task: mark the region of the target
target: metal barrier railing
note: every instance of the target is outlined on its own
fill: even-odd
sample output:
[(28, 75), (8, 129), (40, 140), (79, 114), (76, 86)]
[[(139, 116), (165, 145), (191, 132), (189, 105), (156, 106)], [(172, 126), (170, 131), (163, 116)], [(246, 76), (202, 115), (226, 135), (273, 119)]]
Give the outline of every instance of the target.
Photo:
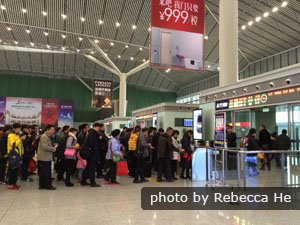
[[(215, 147), (216, 148), (210, 147), (206, 147), (206, 156), (208, 157), (208, 151), (213, 151), (214, 157), (214, 163), (211, 162), (212, 157), (209, 156), (210, 164), (209, 162), (210, 167), (208, 172), (208, 166), (207, 171), (206, 178), (207, 184), (218, 185), (226, 186), (225, 167), (225, 153), (236, 153), (237, 173), (237, 186), (241, 188), (241, 179), (242, 175), (241, 160), (243, 160), (243, 187), (246, 188), (247, 186), (247, 164), (246, 159), (247, 155), (252, 154), (256, 154), (260, 153), (267, 154), (272, 154), (272, 153), (281, 155), (281, 186), (283, 187), (288, 186), (285, 181), (285, 174), (284, 176), (285, 171), (284, 167), (286, 158), (285, 155), (290, 155), (299, 154), (300, 150), (291, 151), (283, 150), (262, 150), (248, 151), (244, 149), (236, 149), (228, 148), (230, 149)], [(218, 169), (217, 171), (218, 163), (222, 165), (221, 172), (221, 179), (217, 180)], [(217, 159), (218, 152), (222, 152), (222, 156), (221, 161)], [(300, 186), (300, 184), (292, 184), (295, 186)], [(212, 164), (214, 164), (214, 168), (212, 170)], [(212, 171), (214, 172), (214, 176), (212, 176)], [(208, 159), (206, 160), (208, 163)], [(214, 178), (212, 181), (212, 177)]]

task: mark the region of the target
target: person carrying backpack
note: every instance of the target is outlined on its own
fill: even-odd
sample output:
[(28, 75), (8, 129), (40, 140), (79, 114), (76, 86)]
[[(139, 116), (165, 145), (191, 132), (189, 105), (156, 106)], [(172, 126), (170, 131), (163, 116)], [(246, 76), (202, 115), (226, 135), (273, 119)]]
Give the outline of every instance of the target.
[(19, 189), (20, 187), (17, 183), (18, 176), (22, 162), (22, 156), (24, 153), (23, 144), (22, 140), (19, 135), (19, 134), (21, 130), (21, 125), (17, 123), (16, 123), (14, 124), (13, 125), (13, 130), (10, 134), (9, 132), (7, 143), (8, 167), (7, 176), (8, 174), (8, 180), (7, 185), (8, 183), (8, 189), (15, 190)]

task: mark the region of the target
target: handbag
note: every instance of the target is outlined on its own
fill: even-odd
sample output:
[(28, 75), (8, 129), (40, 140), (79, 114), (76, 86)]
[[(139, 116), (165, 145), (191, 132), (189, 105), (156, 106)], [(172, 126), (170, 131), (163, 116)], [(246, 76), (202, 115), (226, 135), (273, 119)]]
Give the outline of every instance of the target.
[(75, 157), (76, 155), (76, 150), (74, 149), (65, 149), (64, 154), (64, 156), (69, 157)]
[(116, 163), (121, 161), (121, 157), (118, 155), (113, 155), (112, 158), (113, 162), (115, 162)]
[(258, 153), (257, 156), (258, 159), (264, 159), (264, 153)]
[(128, 169), (127, 162), (125, 161), (121, 161), (117, 163), (117, 164), (116, 176), (127, 176), (128, 174)]
[(11, 169), (15, 169), (20, 167), (22, 163), (22, 158), (18, 151), (15, 143), (14, 143), (10, 152), (8, 156), (8, 160), (9, 166)]

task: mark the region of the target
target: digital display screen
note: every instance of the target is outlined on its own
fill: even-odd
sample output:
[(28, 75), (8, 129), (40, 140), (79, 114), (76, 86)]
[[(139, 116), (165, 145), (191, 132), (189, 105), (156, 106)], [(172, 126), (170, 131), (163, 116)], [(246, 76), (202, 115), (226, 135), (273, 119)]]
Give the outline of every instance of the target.
[[(281, 103), (288, 101), (299, 100), (300, 89), (299, 85), (298, 87), (294, 87), (290, 88), (276, 90), (259, 94), (258, 94), (231, 99), (229, 101), (229, 109), (241, 108), (248, 107), (256, 106), (268, 104)], [(217, 105), (218, 102), (216, 102), (216, 110), (224, 109), (226, 108), (221, 108), (226, 105), (225, 101), (219, 101), (221, 102)]]
[(193, 127), (193, 139), (196, 140), (202, 140), (203, 138), (203, 113), (202, 109), (198, 109), (193, 111), (193, 122), (194, 120)]
[(183, 121), (184, 127), (193, 127), (193, 119), (184, 119)]
[(225, 113), (215, 114), (215, 146), (222, 147), (224, 147), (226, 138), (226, 132), (225, 117)]

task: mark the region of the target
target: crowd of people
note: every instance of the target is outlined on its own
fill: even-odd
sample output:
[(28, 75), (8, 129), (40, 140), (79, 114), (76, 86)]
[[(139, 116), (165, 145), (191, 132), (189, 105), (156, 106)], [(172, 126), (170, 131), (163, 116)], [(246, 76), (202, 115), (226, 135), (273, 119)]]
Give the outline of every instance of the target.
[(8, 189), (16, 190), (20, 188), (17, 182), (19, 177), (24, 182), (34, 182), (30, 177), (34, 170), (29, 170), (29, 163), (37, 161), (37, 171), (39, 179), (39, 189), (56, 190), (52, 183), (52, 166), (53, 162), (57, 176), (56, 178), (58, 182), (64, 182), (66, 187), (74, 187), (72, 180), (76, 177), (81, 186), (100, 187), (100, 184), (96, 183), (96, 178), (102, 178), (109, 184), (119, 184), (116, 179), (118, 163), (126, 159), (128, 167), (128, 176), (132, 177), (134, 183), (139, 183), (148, 182), (147, 177), (151, 177), (152, 170), (157, 171), (157, 182), (173, 182), (178, 179), (176, 176), (178, 164), (181, 168), (180, 179), (191, 179), (191, 161), (193, 150), (191, 141), (193, 132), (189, 130), (184, 134), (182, 140), (178, 140), (180, 132), (170, 127), (164, 131), (161, 127), (158, 131), (155, 127), (145, 128), (140, 127), (119, 129), (113, 130), (108, 137), (105, 133), (104, 125), (96, 122), (91, 129), (87, 124), (82, 124), (78, 129), (68, 126), (57, 128), (52, 125), (48, 125), (41, 131), (38, 126), (33, 126), (21, 125), (16, 123), (11, 126), (7, 125), (0, 129), (0, 146), (1, 150), (0, 165), (0, 184), (7, 184)]
[[(282, 134), (279, 135), (275, 132), (271, 133), (267, 130), (265, 125), (261, 125), (260, 130), (258, 136), (255, 128), (249, 129), (248, 135), (240, 140), (240, 147), (244, 148), (248, 151), (256, 151), (260, 150), (264, 151), (273, 150), (285, 151), (290, 150), (291, 146), (291, 141), (287, 134), (287, 130), (285, 129), (282, 130)], [(267, 165), (268, 170), (271, 170), (271, 164), (272, 160), (276, 160), (276, 165), (279, 169), (281, 166), (281, 154), (279, 153), (251, 154), (249, 153), (246, 158), (248, 174), (252, 176), (257, 176), (259, 173), (257, 169), (258, 164), (258, 160), (260, 160), (261, 168), (260, 166), (259, 170), (265, 170)], [(227, 142), (228, 148), (237, 148), (237, 137), (231, 126), (227, 126)], [(236, 169), (236, 153), (228, 153), (228, 169)], [(287, 156), (285, 153), (284, 167), (288, 166), (287, 165)]]

